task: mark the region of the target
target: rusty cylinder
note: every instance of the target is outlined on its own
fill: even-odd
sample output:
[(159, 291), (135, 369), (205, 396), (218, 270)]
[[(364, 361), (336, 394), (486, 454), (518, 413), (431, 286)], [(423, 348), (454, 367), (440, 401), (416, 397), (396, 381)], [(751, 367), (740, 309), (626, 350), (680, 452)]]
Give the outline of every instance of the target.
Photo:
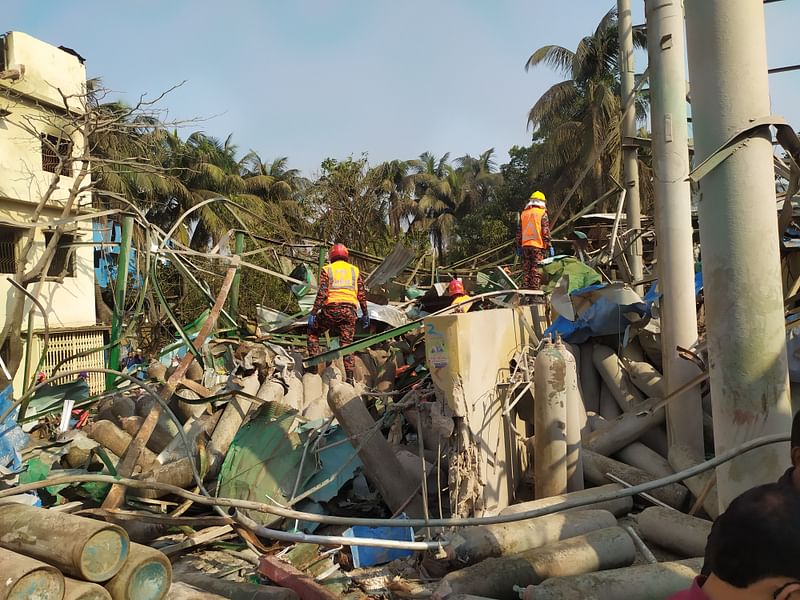
[(566, 433), (567, 405), (566, 362), (564, 356), (564, 347), (560, 342), (555, 344), (546, 339), (535, 360), (534, 369), (534, 453), (535, 497), (539, 498), (564, 494), (567, 490), (567, 442)]
[(128, 534), (119, 526), (70, 514), (21, 505), (5, 505), (0, 512), (0, 545), (10, 550), (24, 554), (55, 566), (65, 574), (91, 582), (103, 582), (114, 576), (122, 567), (128, 553), (129, 545)]
[(65, 589), (64, 600), (112, 600), (110, 595), (106, 589), (97, 584), (65, 578)]
[(64, 577), (56, 568), (24, 555), (19, 554), (0, 547), (0, 597), (4, 600), (62, 600), (64, 593)]
[(113, 600), (163, 600), (169, 591), (172, 579), (172, 569), (170, 561), (163, 553), (150, 547), (132, 543), (127, 561), (117, 575), (105, 584), (105, 588), (110, 594)]

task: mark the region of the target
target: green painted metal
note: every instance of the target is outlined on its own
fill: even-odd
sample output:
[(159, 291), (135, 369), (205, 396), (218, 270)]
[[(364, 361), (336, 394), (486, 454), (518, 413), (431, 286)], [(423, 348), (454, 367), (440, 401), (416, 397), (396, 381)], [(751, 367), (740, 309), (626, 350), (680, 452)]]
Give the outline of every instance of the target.
[(329, 351), (307, 359), (303, 363), (306, 368), (326, 362), (329, 362), (356, 352), (364, 350), (374, 345), (399, 336), (419, 328), (423, 325), (423, 320), (418, 320), (410, 323), (363, 339), (346, 346), (335, 349)]
[(169, 303), (166, 299), (158, 283), (156, 269), (156, 262), (154, 259), (153, 266), (150, 273), (153, 289), (158, 299), (165, 311), (169, 319), (180, 336), (182, 341), (193, 354), (199, 359), (201, 358), (199, 354), (188, 337), (173, 311)]
[[(120, 348), (118, 342), (123, 322), (128, 275), (129, 260), (131, 249), (132, 234), (134, 220), (133, 216), (125, 215), (122, 220), (121, 229), (121, 242), (120, 251), (118, 256), (117, 275), (115, 283), (115, 302), (110, 339), (112, 345), (109, 354), (108, 369), (119, 370), (120, 366)], [(106, 376), (106, 389), (110, 390), (116, 387), (116, 376), (108, 372)]]
[[(221, 496), (247, 500), (274, 502), (280, 505), (289, 505), (296, 490), (298, 494), (325, 481), (345, 465), (332, 481), (309, 496), (311, 500), (324, 502), (333, 498), (342, 486), (350, 480), (361, 465), (344, 431), (337, 427), (331, 428), (320, 445), (323, 449), (317, 452), (316, 438), (311, 438), (314, 429), (313, 424), (298, 426), (296, 411), (278, 403), (264, 403), (255, 416), (238, 431), (227, 454), (220, 472), (218, 492)], [(281, 517), (261, 512), (244, 510), (245, 515), (264, 526), (269, 526), (279, 521)]]

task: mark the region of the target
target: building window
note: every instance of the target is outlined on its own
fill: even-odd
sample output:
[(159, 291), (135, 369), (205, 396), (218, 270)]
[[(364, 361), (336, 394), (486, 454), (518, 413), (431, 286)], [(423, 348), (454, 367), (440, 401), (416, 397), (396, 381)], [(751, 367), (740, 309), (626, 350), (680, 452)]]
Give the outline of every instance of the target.
[[(49, 266), (47, 273), (47, 277), (75, 277), (75, 248), (70, 246), (75, 240), (74, 236), (70, 234), (61, 234), (58, 240), (56, 249)], [(54, 232), (44, 232), (46, 248), (49, 245)]]
[(66, 160), (71, 158), (71, 140), (68, 138), (63, 138), (51, 135), (41, 134), (41, 143), (42, 169), (47, 172), (55, 173), (58, 171), (59, 159), (65, 161), (61, 168), (60, 175), (71, 176), (71, 164)]
[(11, 227), (0, 227), (0, 273), (6, 273), (11, 274), (16, 273), (19, 253), (19, 241), (22, 234), (22, 230)]

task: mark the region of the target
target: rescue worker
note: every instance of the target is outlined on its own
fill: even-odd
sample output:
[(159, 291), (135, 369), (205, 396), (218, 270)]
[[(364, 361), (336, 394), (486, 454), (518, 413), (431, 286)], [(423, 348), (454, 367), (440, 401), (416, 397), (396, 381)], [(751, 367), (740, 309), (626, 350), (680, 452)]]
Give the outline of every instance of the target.
[[(315, 356), (320, 353), (319, 336), (327, 331), (338, 333), (341, 346), (346, 346), (353, 342), (357, 317), (357, 310), (359, 306), (362, 312), (361, 323), (366, 330), (369, 326), (369, 316), (363, 279), (358, 268), (348, 262), (349, 252), (343, 244), (334, 244), (329, 251), (329, 263), (321, 270), (318, 292), (313, 306), (308, 317), (308, 333), (307, 344), (309, 356)], [(353, 383), (354, 359), (351, 354), (343, 358), (347, 383)]]
[(544, 259), (551, 244), (549, 221), (547, 213), (545, 194), (537, 190), (532, 193), (525, 207), (521, 212), (519, 226), (517, 232), (517, 254), (522, 258), (523, 280), (523, 288), (533, 290), (539, 290), (541, 283), (541, 274), (538, 269), (538, 264)]
[[(470, 297), (466, 292), (462, 282), (460, 279), (454, 278), (450, 282), (448, 286), (448, 295), (450, 296), (451, 300), (450, 306), (457, 306), (471, 299)], [(460, 306), (454, 310), (460, 313), (466, 312), (469, 307), (465, 306)]]

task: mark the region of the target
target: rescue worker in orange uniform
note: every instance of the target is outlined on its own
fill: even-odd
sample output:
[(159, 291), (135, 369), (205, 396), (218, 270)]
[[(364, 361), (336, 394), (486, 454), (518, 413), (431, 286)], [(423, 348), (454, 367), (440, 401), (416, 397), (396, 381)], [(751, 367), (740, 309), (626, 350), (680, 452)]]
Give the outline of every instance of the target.
[(539, 263), (546, 257), (547, 252), (551, 247), (550, 229), (545, 196), (542, 192), (537, 190), (532, 193), (525, 207), (521, 212), (517, 236), (517, 254), (522, 258), (523, 280), (523, 288), (533, 290), (539, 290), (541, 283), (541, 274), (538, 268)]
[(454, 310), (461, 313), (468, 311), (468, 306), (459, 306), (460, 305), (470, 300), (470, 296), (466, 292), (462, 282), (460, 279), (455, 278), (451, 280), (448, 286), (448, 295), (450, 296), (451, 300), (450, 306), (455, 306), (459, 307)]
[[(362, 312), (361, 323), (366, 330), (369, 326), (369, 319), (364, 282), (358, 267), (349, 263), (349, 252), (343, 244), (334, 244), (329, 251), (329, 263), (321, 270), (318, 292), (312, 309), (308, 317), (308, 331), (307, 344), (309, 356), (316, 356), (320, 353), (319, 336), (327, 331), (338, 333), (340, 340), (340, 346), (347, 346), (353, 341), (357, 319), (357, 310), (360, 306)], [(353, 384), (354, 359), (352, 353), (343, 359), (347, 382)]]

